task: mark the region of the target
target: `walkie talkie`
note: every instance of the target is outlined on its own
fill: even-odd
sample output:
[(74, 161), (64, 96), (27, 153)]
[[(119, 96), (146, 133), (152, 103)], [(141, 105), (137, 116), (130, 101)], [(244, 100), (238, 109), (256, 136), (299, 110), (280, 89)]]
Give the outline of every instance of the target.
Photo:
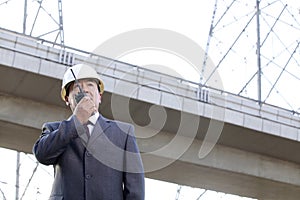
[(85, 95), (85, 94), (82, 89), (74, 73), (72, 69), (70, 69), (73, 75), (75, 80), (75, 85), (76, 83), (79, 89), (79, 93), (75, 95), (75, 97), (76, 103), (80, 103), (79, 102)]

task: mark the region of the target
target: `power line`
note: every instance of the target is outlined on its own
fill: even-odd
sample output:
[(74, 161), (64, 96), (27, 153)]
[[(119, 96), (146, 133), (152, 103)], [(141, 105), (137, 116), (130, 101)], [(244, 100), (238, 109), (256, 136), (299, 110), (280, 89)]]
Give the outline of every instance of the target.
[(196, 200), (200, 200), (202, 197), (207, 191), (208, 190), (204, 190), (197, 198)]
[(178, 184), (177, 189), (175, 200), (179, 200), (180, 194), (182, 187), (183, 186), (179, 185)]
[(28, 188), (34, 175), (35, 175), (37, 169), (39, 165), (39, 162), (36, 162), (36, 165), (34, 169), (30, 178), (29, 179), (27, 184), (21, 197), (20, 200), (22, 200), (25, 195)]
[(274, 88), (278, 82), (283, 73), (288, 65), (288, 64), (293, 56), (296, 52), (297, 48), (298, 49), (300, 43), (299, 41), (296, 47), (290, 56), (286, 64), (277, 78), (275, 82), (269, 92), (264, 101), (265, 102), (269, 97)]
[(2, 195), (3, 199), (4, 200), (6, 200), (6, 197), (4, 193), (0, 187), (0, 191)]
[(1, 3), (0, 2), (0, 6), (6, 4), (12, 0), (8, 0), (6, 1), (5, 1)]

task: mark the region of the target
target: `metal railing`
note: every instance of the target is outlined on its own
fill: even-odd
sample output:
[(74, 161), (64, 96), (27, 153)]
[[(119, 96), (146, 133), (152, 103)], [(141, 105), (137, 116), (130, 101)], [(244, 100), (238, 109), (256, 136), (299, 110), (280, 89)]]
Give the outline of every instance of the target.
[[(236, 106), (230, 106), (231, 104), (241, 104), (251, 110), (252, 109), (259, 112), (267, 107), (267, 112), (277, 115), (283, 115), (283, 117), (299, 117), (300, 113), (273, 105), (267, 104), (265, 103), (260, 105), (257, 100), (237, 95), (220, 89), (214, 88), (181, 78), (173, 76), (127, 63), (96, 54), (71, 47), (65, 46), (48, 41), (0, 28), (0, 48), (8, 49), (36, 57), (53, 61), (67, 66), (71, 66), (78, 63), (86, 62), (92, 65), (101, 66), (105, 66), (105, 70), (102, 71), (102, 75), (109, 76), (120, 80), (125, 73), (127, 77), (132, 75), (133, 79), (127, 80), (137, 84), (143, 84), (142, 80), (146, 74), (148, 78), (151, 77), (153, 82), (157, 82), (157, 86), (149, 86), (149, 87), (178, 95), (187, 98), (207, 103), (242, 112), (242, 110), (236, 109)], [(40, 47), (39, 44), (43, 46), (42, 48), (45, 52), (40, 55), (36, 55), (36, 51), (32, 52), (20, 49), (16, 45), (16, 40), (20, 40), (19, 43), (23, 42), (19, 39), (28, 40), (30, 44), (24, 44), (24, 46), (31, 46), (36, 49)], [(228, 102), (220, 105), (216, 99), (221, 99)], [(171, 91), (165, 88), (170, 87), (175, 88)], [(9, 35), (5, 39), (3, 35)], [(162, 84), (168, 87), (161, 87)]]

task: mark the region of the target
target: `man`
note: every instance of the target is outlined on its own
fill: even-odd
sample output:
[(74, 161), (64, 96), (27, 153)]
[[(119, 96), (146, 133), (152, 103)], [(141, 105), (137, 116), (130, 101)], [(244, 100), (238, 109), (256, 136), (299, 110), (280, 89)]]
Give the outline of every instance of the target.
[(60, 199), (69, 200), (144, 200), (144, 177), (141, 159), (134, 135), (134, 130), (132, 125), (116, 121), (105, 119), (98, 111), (99, 106), (104, 89), (103, 83), (96, 71), (92, 67), (82, 64), (78, 64), (68, 69), (65, 73), (62, 83), (61, 95), (63, 99), (70, 108), (73, 114), (70, 118), (62, 121), (44, 123), (41, 136), (34, 145), (33, 152), (39, 162), (46, 165), (53, 165), (55, 174), (50, 200), (56, 200)]

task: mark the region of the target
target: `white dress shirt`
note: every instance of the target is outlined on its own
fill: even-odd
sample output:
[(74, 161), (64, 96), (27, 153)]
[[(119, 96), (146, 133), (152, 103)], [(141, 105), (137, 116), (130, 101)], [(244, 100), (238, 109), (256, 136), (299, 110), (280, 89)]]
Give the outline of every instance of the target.
[(89, 130), (90, 135), (91, 135), (95, 125), (99, 116), (99, 112), (94, 113), (89, 119), (89, 121), (87, 125), (87, 126)]

